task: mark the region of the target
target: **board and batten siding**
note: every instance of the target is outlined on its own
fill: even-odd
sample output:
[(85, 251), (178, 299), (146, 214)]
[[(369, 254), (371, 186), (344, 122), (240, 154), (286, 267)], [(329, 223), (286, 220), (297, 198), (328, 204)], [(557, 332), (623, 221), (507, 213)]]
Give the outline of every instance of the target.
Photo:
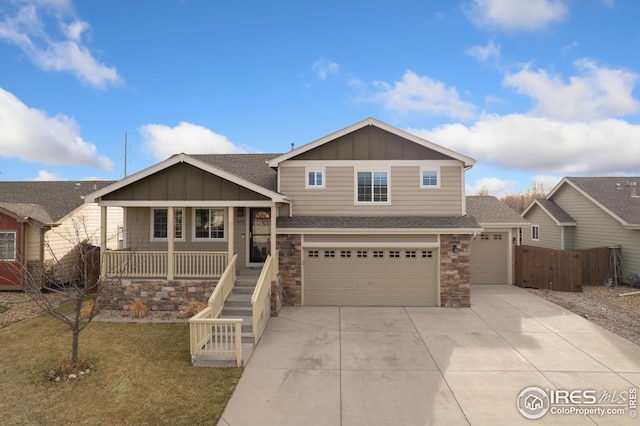
[(621, 246), (624, 274), (640, 274), (640, 230), (633, 230), (625, 229), (621, 223), (616, 220), (572, 187), (569, 185), (565, 185), (552, 196), (554, 201), (575, 219), (577, 224), (573, 238), (573, 246), (566, 249), (577, 249), (610, 246), (614, 243)]
[(536, 204), (528, 213), (526, 219), (528, 221), (533, 225), (539, 225), (539, 240), (537, 241), (532, 240), (531, 235), (532, 226), (527, 226), (523, 227), (523, 244), (552, 249), (565, 249), (563, 246), (563, 232), (562, 227), (557, 225), (555, 221), (544, 211)]
[[(305, 167), (282, 165), (279, 170), (280, 176), (280, 192), (293, 198), (293, 215), (412, 215), (462, 215), (463, 186), (461, 166), (440, 166), (440, 188), (420, 188), (420, 165), (407, 166), (378, 163), (371, 166), (362, 165), (328, 166), (324, 167), (325, 177), (325, 187), (321, 189), (305, 188)], [(389, 187), (390, 203), (356, 203), (355, 172), (365, 170), (372, 171), (389, 170)]]

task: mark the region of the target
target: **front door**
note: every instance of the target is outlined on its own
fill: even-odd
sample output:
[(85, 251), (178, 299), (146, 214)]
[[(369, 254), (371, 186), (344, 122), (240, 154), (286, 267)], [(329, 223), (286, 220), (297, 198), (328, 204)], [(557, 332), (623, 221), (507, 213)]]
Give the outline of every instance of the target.
[(250, 251), (250, 263), (263, 263), (268, 255), (270, 254), (271, 234), (271, 208), (251, 208), (250, 211), (249, 237)]

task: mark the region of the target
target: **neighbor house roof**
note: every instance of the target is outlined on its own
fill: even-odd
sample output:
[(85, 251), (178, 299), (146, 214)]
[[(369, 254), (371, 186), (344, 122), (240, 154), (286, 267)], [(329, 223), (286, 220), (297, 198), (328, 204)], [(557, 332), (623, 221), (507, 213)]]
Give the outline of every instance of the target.
[(54, 224), (58, 222), (83, 204), (85, 195), (114, 183), (114, 181), (6, 181), (0, 183), (0, 208), (20, 219), (31, 218), (45, 224)]
[(466, 168), (470, 168), (475, 164), (476, 160), (470, 157), (466, 156), (422, 138), (416, 135), (394, 127), (373, 118), (368, 118), (345, 128), (335, 132), (283, 154), (270, 160), (269, 165), (272, 167), (278, 167), (279, 163), (297, 156), (350, 133), (368, 126), (374, 126), (425, 147), (441, 153), (458, 160), (462, 162)]
[(490, 225), (511, 226), (521, 226), (529, 222), (494, 196), (466, 196), (467, 215), (474, 217), (482, 226)]
[(566, 211), (559, 206), (552, 200), (547, 199), (543, 198), (536, 198), (532, 203), (523, 213), (523, 216), (526, 216), (529, 211), (535, 206), (539, 207), (544, 211), (555, 221), (557, 225), (562, 226), (576, 226), (576, 221)]
[(634, 228), (640, 227), (640, 186), (640, 176), (627, 176), (625, 177), (565, 177), (549, 194), (546, 198), (552, 200), (555, 193), (564, 185), (570, 185), (612, 216), (627, 227)]
[(466, 231), (471, 232), (483, 229), (474, 218), (467, 216), (294, 216), (292, 217), (277, 217), (277, 226), (278, 232), (286, 233), (290, 230), (298, 230), (302, 229), (309, 230), (315, 229), (330, 230), (368, 230), (377, 229), (380, 233), (384, 230), (395, 231), (402, 230), (428, 230), (432, 232), (436, 230), (450, 230), (454, 229), (458, 232)]

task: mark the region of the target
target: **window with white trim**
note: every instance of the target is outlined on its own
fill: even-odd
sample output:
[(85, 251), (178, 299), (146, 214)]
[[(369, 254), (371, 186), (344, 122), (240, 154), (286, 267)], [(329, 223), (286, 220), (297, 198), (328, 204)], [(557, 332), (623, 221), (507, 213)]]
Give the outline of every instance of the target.
[(357, 203), (387, 203), (389, 200), (389, 193), (388, 172), (384, 171), (376, 171), (368, 172), (357, 172)]
[(306, 173), (307, 177), (306, 182), (306, 188), (324, 188), (325, 184), (324, 183), (324, 170), (307, 170)]
[[(154, 208), (152, 211), (152, 233), (151, 237), (152, 241), (165, 241), (168, 237), (168, 208)], [(174, 240), (184, 240), (183, 231), (183, 212), (182, 208), (174, 208)]]
[(422, 170), (421, 175), (421, 188), (438, 188), (440, 185), (439, 172), (436, 170)]
[(0, 261), (16, 261), (16, 243), (17, 233), (14, 231), (4, 231), (0, 233)]
[(531, 239), (534, 241), (539, 241), (539, 225), (531, 225)]
[(217, 208), (196, 208), (194, 211), (194, 222), (193, 226), (194, 230), (193, 236), (194, 240), (220, 240), (225, 238), (225, 209)]

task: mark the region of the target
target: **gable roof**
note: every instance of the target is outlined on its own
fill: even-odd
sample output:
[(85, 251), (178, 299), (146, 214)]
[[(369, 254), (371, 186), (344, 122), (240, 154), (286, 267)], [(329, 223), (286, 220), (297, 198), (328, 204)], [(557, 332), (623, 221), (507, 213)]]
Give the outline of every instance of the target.
[(565, 185), (569, 185), (621, 223), (624, 227), (635, 229), (640, 229), (640, 187), (633, 184), (640, 185), (640, 176), (633, 177), (566, 177), (548, 194), (547, 199), (552, 200), (554, 195)]
[(463, 163), (465, 168), (470, 168), (477, 162), (472, 158), (453, 151), (410, 133), (399, 129), (382, 122), (373, 118), (368, 118), (352, 125), (323, 137), (272, 159), (268, 162), (270, 167), (278, 167), (279, 163), (297, 156), (343, 136), (368, 126), (374, 126), (422, 146), (460, 161)]
[(553, 200), (549, 200), (544, 198), (536, 198), (523, 213), (522, 216), (526, 216), (531, 209), (535, 206), (539, 207), (559, 226), (576, 226), (576, 221), (566, 211), (556, 204)]
[(277, 202), (288, 202), (287, 197), (280, 194), (276, 191), (277, 183), (277, 172), (268, 167), (266, 161), (278, 154), (230, 154), (190, 155), (182, 153), (174, 155), (170, 158), (129, 176), (106, 187), (90, 194), (86, 198), (86, 202), (96, 202), (102, 197), (179, 163), (186, 163), (272, 199)]
[(495, 225), (515, 227), (530, 223), (525, 219), (513, 210), (494, 196), (466, 196), (467, 215), (474, 217), (482, 226), (491, 225)]
[(0, 208), (20, 219), (28, 217), (44, 224), (55, 224), (79, 207), (84, 204), (84, 199), (87, 194), (105, 187), (116, 181), (2, 181), (0, 185)]

